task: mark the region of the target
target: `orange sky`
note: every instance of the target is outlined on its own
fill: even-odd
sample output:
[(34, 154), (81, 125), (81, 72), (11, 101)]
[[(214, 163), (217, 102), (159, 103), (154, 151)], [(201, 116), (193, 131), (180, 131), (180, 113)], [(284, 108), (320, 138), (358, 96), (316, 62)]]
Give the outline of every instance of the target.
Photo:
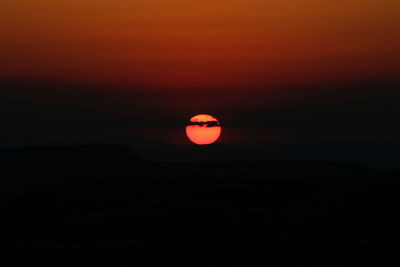
[(0, 77), (22, 77), (125, 86), (133, 88), (174, 89), (218, 88), (253, 87), (271, 88), (313, 83), (318, 81), (360, 79), (377, 76), (392, 76), (399, 73), (400, 43), (400, 2), (396, 0), (203, 0), (113, 0), (2, 0), (0, 4)]

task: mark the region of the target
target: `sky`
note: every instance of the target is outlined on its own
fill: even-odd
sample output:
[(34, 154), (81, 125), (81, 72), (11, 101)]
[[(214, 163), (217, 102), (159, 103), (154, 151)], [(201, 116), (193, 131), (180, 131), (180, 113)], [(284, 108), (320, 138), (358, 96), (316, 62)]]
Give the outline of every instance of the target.
[(400, 55), (400, 2), (396, 0), (196, 0), (114, 0), (1, 0), (0, 5), (0, 117), (2, 123), (0, 138), (40, 136), (45, 137), (135, 135), (176, 144), (187, 144), (185, 125), (193, 115), (205, 113), (213, 115), (220, 120), (222, 127), (221, 143), (317, 139), (325, 140), (400, 141), (400, 128), (396, 122), (399, 115)]

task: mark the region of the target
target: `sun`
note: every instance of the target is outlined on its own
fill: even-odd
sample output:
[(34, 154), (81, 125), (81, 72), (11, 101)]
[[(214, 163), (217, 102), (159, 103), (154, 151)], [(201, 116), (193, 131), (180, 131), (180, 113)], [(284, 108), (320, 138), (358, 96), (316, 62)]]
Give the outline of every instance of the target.
[(204, 145), (211, 144), (218, 140), (221, 134), (221, 126), (219, 122), (215, 117), (205, 114), (201, 114), (195, 116), (190, 119), (190, 121), (186, 127), (186, 133), (190, 141), (198, 145)]

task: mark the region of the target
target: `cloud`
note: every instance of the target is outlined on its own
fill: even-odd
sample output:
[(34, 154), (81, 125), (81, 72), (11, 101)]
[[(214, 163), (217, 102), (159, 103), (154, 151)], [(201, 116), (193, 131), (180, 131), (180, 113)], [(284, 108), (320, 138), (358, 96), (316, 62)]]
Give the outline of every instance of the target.
[(217, 121), (207, 121), (203, 122), (191, 122), (187, 125), (190, 126), (197, 125), (202, 127), (206, 126), (204, 127), (215, 127), (220, 126), (220, 123)]

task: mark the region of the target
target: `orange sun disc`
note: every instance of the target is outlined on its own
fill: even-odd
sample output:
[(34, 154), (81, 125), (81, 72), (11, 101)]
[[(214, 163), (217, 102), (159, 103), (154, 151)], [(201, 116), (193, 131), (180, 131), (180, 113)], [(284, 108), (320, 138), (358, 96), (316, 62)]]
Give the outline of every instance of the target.
[(191, 118), (189, 123), (186, 127), (186, 133), (189, 139), (194, 143), (198, 145), (205, 145), (214, 143), (220, 137), (221, 131), (221, 127), (219, 121), (215, 118), (209, 115), (204, 114), (200, 114), (195, 116)]

